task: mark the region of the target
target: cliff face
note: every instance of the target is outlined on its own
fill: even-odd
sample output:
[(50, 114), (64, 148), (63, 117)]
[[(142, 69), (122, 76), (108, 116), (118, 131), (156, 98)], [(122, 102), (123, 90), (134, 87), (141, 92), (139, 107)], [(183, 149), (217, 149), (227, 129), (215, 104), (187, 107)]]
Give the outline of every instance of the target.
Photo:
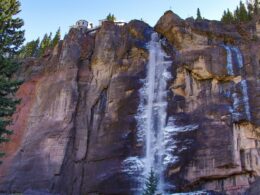
[[(22, 102), (18, 107), (14, 118), (12, 141), (2, 147), (7, 154), (0, 168), (0, 192), (19, 192), (32, 191), (36, 194), (42, 191), (60, 194), (133, 194), (142, 189), (143, 171), (147, 158), (147, 130), (142, 132), (151, 112), (153, 127), (166, 132), (161, 139), (158, 132), (153, 132), (152, 136), (167, 142), (161, 147), (158, 141), (150, 142), (164, 149), (159, 151), (155, 146), (154, 158), (164, 166), (161, 172), (163, 191), (192, 191), (202, 189), (231, 194), (248, 192), (254, 194), (258, 191), (257, 184), (260, 173), (260, 90), (259, 73), (260, 47), (257, 41), (251, 40), (256, 30), (252, 25), (238, 27), (231, 25), (226, 26), (218, 22), (210, 21), (195, 21), (191, 19), (183, 20), (171, 12), (167, 12), (159, 21), (154, 29), (140, 21), (133, 21), (124, 26), (117, 26), (112, 23), (105, 23), (97, 32), (87, 33), (73, 28), (62, 42), (52, 51), (47, 52), (42, 59), (27, 59), (17, 74), (18, 78), (26, 80), (17, 93)], [(160, 70), (164, 63), (171, 63), (159, 74), (152, 75), (150, 64), (155, 64), (155, 71)], [(158, 57), (153, 58), (154, 53), (163, 50), (162, 64), (158, 64)], [(156, 30), (162, 40), (150, 40)], [(149, 102), (149, 89), (162, 93), (152, 93), (153, 100)], [(140, 140), (140, 132), (143, 133), (145, 138)], [(159, 94), (164, 94), (161, 98), (156, 99)], [(161, 128), (158, 121), (163, 120)], [(151, 83), (155, 84), (153, 88), (149, 87)], [(149, 105), (153, 106), (149, 113)], [(164, 78), (165, 83), (159, 83)], [(141, 115), (145, 115), (144, 120)]]

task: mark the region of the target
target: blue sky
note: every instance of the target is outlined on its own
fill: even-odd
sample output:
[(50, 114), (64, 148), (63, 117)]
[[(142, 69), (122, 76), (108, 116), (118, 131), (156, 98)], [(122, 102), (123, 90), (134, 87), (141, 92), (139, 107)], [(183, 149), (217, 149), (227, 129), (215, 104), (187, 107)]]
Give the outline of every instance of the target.
[(132, 19), (142, 19), (151, 25), (154, 26), (158, 20), (166, 10), (172, 9), (176, 13), (183, 18), (186, 18), (192, 16), (196, 16), (196, 11), (199, 6), (202, 16), (208, 19), (220, 19), (224, 9), (228, 8), (232, 10), (239, 4), (239, 0), (219, 0), (215, 1), (211, 0), (120, 0), (122, 1), (116, 0), (20, 0), (22, 7), (21, 6), (22, 12), (18, 15), (24, 20), (25, 24), (24, 28), (26, 31), (25, 38), (26, 36), (26, 41), (30, 41), (39, 37), (41, 38), (47, 32), (54, 32), (61, 26), (62, 35), (68, 32), (69, 26), (74, 24), (79, 19), (85, 19), (92, 22), (96, 25), (98, 24), (98, 20), (106, 17), (108, 13), (112, 13), (120, 20), (129, 21)]

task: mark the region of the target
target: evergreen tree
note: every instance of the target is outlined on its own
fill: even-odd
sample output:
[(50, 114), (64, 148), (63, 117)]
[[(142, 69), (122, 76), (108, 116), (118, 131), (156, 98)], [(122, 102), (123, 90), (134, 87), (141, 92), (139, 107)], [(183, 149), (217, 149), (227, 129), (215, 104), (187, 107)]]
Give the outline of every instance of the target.
[(239, 6), (237, 6), (234, 12), (234, 14), (228, 10), (226, 12), (225, 10), (221, 19), (221, 21), (227, 24), (236, 23), (244, 22), (248, 22), (248, 21), (252, 20), (253, 16), (253, 5), (247, 1), (247, 8), (246, 6), (241, 0)]
[(35, 57), (38, 55), (39, 43), (40, 42), (39, 38), (36, 40), (32, 40), (34, 41), (29, 42), (24, 46), (23, 46), (19, 52), (19, 56), (20, 58)]
[(225, 23), (229, 23), (228, 19), (227, 18), (227, 14), (226, 10), (225, 10), (222, 16), (221, 21)]
[(13, 132), (6, 127), (11, 124), (11, 117), (15, 110), (16, 106), (20, 101), (12, 98), (14, 94), (17, 90), (21, 82), (16, 80), (11, 79), (11, 75), (17, 70), (19, 64), (13, 59), (24, 40), (24, 31), (20, 29), (23, 25), (23, 20), (15, 16), (20, 12), (20, 5), (19, 1), (15, 0), (1, 0), (0, 3), (0, 143), (4, 142), (9, 141), (8, 135), (9, 135)]
[(239, 21), (241, 22), (245, 22), (249, 21), (248, 15), (245, 4), (241, 1), (240, 0), (239, 13)]
[(47, 38), (47, 42), (46, 43), (47, 47), (51, 46), (52, 40), (52, 32), (50, 32), (49, 36)]
[(234, 17), (232, 13), (228, 8), (227, 10), (227, 17), (228, 23), (233, 23), (234, 21)]
[(228, 8), (226, 12), (225, 10), (221, 19), (221, 21), (225, 23), (226, 24), (230, 24), (234, 22), (234, 17), (232, 13)]
[(146, 180), (145, 185), (146, 183), (146, 188), (144, 190), (143, 195), (154, 195), (156, 194), (158, 181), (155, 174), (153, 170), (151, 168), (151, 170), (147, 179)]
[(202, 20), (202, 18), (201, 13), (199, 8), (197, 8), (197, 16), (196, 20)]
[(47, 33), (46, 33), (41, 41), (39, 48), (39, 52), (38, 55), (41, 56), (44, 54), (46, 47), (46, 45), (48, 37)]
[(40, 38), (38, 38), (35, 42), (34, 40), (34, 45), (33, 46), (34, 52), (32, 52), (32, 57), (37, 57), (39, 53), (40, 42)]
[(114, 22), (116, 21), (116, 16), (115, 18), (114, 14), (109, 13), (107, 17), (105, 18), (109, 21)]
[(115, 18), (114, 14), (112, 14), (112, 21), (115, 22), (116, 20), (116, 16)]
[(225, 9), (224, 11), (221, 19), (222, 22), (225, 22), (226, 21), (226, 17), (227, 13)]
[(59, 42), (61, 37), (61, 33), (60, 28), (56, 31), (56, 33), (52, 41), (51, 46), (51, 47), (55, 47)]
[(240, 14), (240, 11), (238, 6), (237, 6), (235, 11), (234, 12), (234, 20), (235, 22), (239, 22), (240, 15), (239, 17)]
[(49, 35), (46, 33), (43, 38), (40, 44), (39, 49), (39, 56), (43, 56), (47, 48), (49, 48), (51, 45), (51, 41), (52, 33), (49, 34)]

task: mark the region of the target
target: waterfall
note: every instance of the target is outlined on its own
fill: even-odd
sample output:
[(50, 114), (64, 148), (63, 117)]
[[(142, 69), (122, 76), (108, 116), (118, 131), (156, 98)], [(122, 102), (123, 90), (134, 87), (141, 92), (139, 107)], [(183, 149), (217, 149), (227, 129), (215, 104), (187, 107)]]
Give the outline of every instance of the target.
[(122, 166), (121, 168), (122, 172), (135, 179), (139, 186), (135, 190), (137, 194), (141, 194), (141, 190), (145, 188), (145, 180), (149, 175), (149, 171), (153, 170), (158, 180), (158, 193), (164, 194), (165, 183), (164, 180), (164, 174), (167, 163), (164, 162), (169, 160), (169, 147), (165, 145), (169, 143), (169, 133), (167, 134), (166, 120), (167, 116), (167, 105), (168, 107), (167, 98), (167, 83), (172, 77), (171, 72), (167, 70), (171, 67), (172, 61), (170, 57), (166, 55), (161, 46), (162, 42), (156, 32), (151, 35), (151, 40), (146, 47), (149, 51), (149, 56), (148, 63), (146, 66), (146, 75), (145, 79), (140, 79), (144, 86), (139, 90), (140, 100), (136, 117), (137, 123), (137, 144), (144, 147), (144, 153), (143, 157), (137, 156), (131, 156), (127, 158), (122, 162)]
[(240, 69), (243, 68), (243, 58), (241, 52), (238, 48), (233, 46), (232, 48), (231, 46), (231, 50), (236, 54), (236, 58), (238, 63), (238, 66)]
[(247, 82), (246, 80), (242, 80), (241, 83), (242, 88), (243, 100), (245, 112), (248, 120), (252, 120), (251, 119), (250, 107), (249, 102), (248, 89)]
[[(238, 67), (239, 70), (241, 70), (244, 66), (243, 58), (240, 49), (234, 46), (230, 46), (224, 45), (223, 47), (226, 49), (227, 53), (227, 68), (228, 74), (233, 75), (234, 75), (233, 68), (232, 54), (233, 56), (234, 54), (234, 59), (236, 60)], [(242, 79), (242, 80), (240, 83), (243, 99), (242, 99), (244, 107), (244, 113), (245, 113), (248, 120), (251, 120), (250, 106), (249, 101), (248, 88), (247, 81), (246, 79)], [(237, 110), (237, 109), (239, 105), (239, 98), (237, 93), (233, 93), (232, 95), (233, 101), (233, 110)], [(234, 116), (240, 115), (237, 113), (233, 113)]]
[(144, 81), (144, 86), (140, 90), (140, 99), (141, 99), (138, 111), (137, 121), (138, 123), (138, 131), (139, 141), (143, 140), (144, 145), (145, 149), (143, 161), (144, 165), (143, 173), (144, 177), (148, 176), (151, 169), (154, 171), (158, 179), (158, 191), (163, 194), (164, 188), (164, 175), (165, 167), (163, 166), (163, 162), (165, 157), (164, 130), (166, 126), (167, 108), (167, 84), (168, 80), (172, 78), (171, 73), (167, 70), (171, 67), (172, 62), (163, 50), (161, 46), (161, 43), (157, 33), (153, 33), (151, 36), (151, 40), (148, 44), (149, 55), (149, 59), (146, 70), (146, 77)]
[(227, 70), (229, 75), (234, 75), (233, 66), (232, 59), (232, 55), (231, 48), (229, 46), (225, 45), (222, 46), (225, 48), (225, 49), (227, 53)]

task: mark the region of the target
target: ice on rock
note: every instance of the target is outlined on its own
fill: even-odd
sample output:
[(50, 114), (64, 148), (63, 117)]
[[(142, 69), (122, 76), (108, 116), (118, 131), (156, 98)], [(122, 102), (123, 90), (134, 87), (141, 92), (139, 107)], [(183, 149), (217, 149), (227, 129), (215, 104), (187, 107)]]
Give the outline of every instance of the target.
[(154, 170), (158, 178), (158, 188), (160, 193), (163, 193), (164, 186), (164, 182), (163, 173), (166, 167), (162, 166), (163, 162), (163, 158), (166, 154), (165, 151), (165, 147), (163, 143), (164, 137), (164, 130), (166, 121), (167, 113), (167, 108), (168, 104), (167, 99), (167, 83), (172, 77), (171, 72), (167, 69), (169, 69), (172, 63), (169, 56), (163, 51), (159, 37), (157, 33), (153, 33), (151, 36), (151, 40), (148, 45), (149, 55), (149, 60), (146, 71), (146, 76), (143, 87), (139, 91), (140, 99), (140, 103), (138, 109), (138, 113), (136, 117), (138, 125), (138, 135), (139, 141), (143, 141), (145, 148), (143, 163), (144, 161), (144, 167), (143, 174), (147, 176), (151, 169)]
[(248, 89), (247, 82), (246, 80), (242, 80), (241, 83), (243, 95), (243, 101), (246, 114), (248, 120), (252, 120), (251, 119), (250, 107), (249, 102)]
[(243, 68), (243, 59), (241, 51), (236, 47), (231, 47), (231, 49), (234, 53), (235, 51), (237, 61), (238, 63), (238, 65), (240, 69)]
[(227, 53), (227, 70), (229, 75), (234, 75), (233, 67), (232, 58), (232, 54), (230, 46), (224, 45), (223, 46), (225, 49)]
[[(141, 80), (143, 86), (139, 91), (140, 101), (136, 117), (137, 123), (137, 141), (143, 145), (145, 149), (142, 159), (138, 157), (130, 157), (123, 162), (124, 171), (129, 175), (133, 175), (140, 171), (139, 175), (144, 175), (143, 179), (147, 177), (151, 169), (153, 169), (158, 179), (158, 193), (165, 194), (164, 189), (169, 185), (164, 181), (164, 177), (167, 166), (171, 163), (175, 163), (179, 158), (173, 154), (175, 150), (176, 152), (177, 142), (174, 137), (178, 132), (187, 132), (198, 128), (198, 125), (189, 125), (180, 127), (175, 125), (174, 117), (167, 120), (167, 112), (168, 102), (167, 98), (169, 90), (167, 87), (168, 81), (173, 78), (170, 69), (172, 62), (169, 56), (163, 51), (160, 40), (157, 33), (153, 33), (151, 36), (151, 40), (147, 45), (149, 52), (149, 60), (146, 69), (146, 78)], [(184, 147), (179, 150), (185, 150), (188, 148)], [(139, 182), (145, 185), (144, 181)]]
[[(229, 74), (233, 75), (233, 71), (232, 52), (233, 52), (235, 56), (234, 56), (238, 64), (238, 68), (241, 69), (242, 69), (244, 65), (242, 53), (241, 53), (240, 49), (234, 46), (224, 46), (227, 52), (227, 69)], [(243, 98), (244, 112), (245, 113), (248, 120), (252, 120), (251, 119), (250, 107), (249, 102), (248, 88), (247, 81), (244, 79), (240, 82), (241, 86)], [(239, 114), (239, 97), (237, 93), (235, 91), (232, 95), (233, 103), (231, 111), (232, 115), (234, 119), (238, 118), (241, 114), (240, 112)]]
[[(181, 126), (176, 125), (175, 123), (175, 119), (171, 117), (172, 118), (169, 118), (167, 126), (165, 127), (164, 134), (164, 144), (166, 147), (165, 158), (164, 156), (163, 164), (166, 166), (173, 164), (179, 160), (178, 157), (179, 156), (174, 155), (173, 152), (177, 147), (178, 141), (174, 139), (174, 136), (181, 132), (187, 132), (196, 130), (199, 126), (196, 124)], [(189, 149), (185, 147), (182, 148), (178, 148), (179, 153), (180, 152)]]
[(125, 159), (122, 164), (122, 172), (124, 172), (129, 175), (137, 175), (141, 172), (142, 172), (144, 168), (144, 164), (142, 160), (141, 161), (139, 157), (130, 157), (126, 159)]

